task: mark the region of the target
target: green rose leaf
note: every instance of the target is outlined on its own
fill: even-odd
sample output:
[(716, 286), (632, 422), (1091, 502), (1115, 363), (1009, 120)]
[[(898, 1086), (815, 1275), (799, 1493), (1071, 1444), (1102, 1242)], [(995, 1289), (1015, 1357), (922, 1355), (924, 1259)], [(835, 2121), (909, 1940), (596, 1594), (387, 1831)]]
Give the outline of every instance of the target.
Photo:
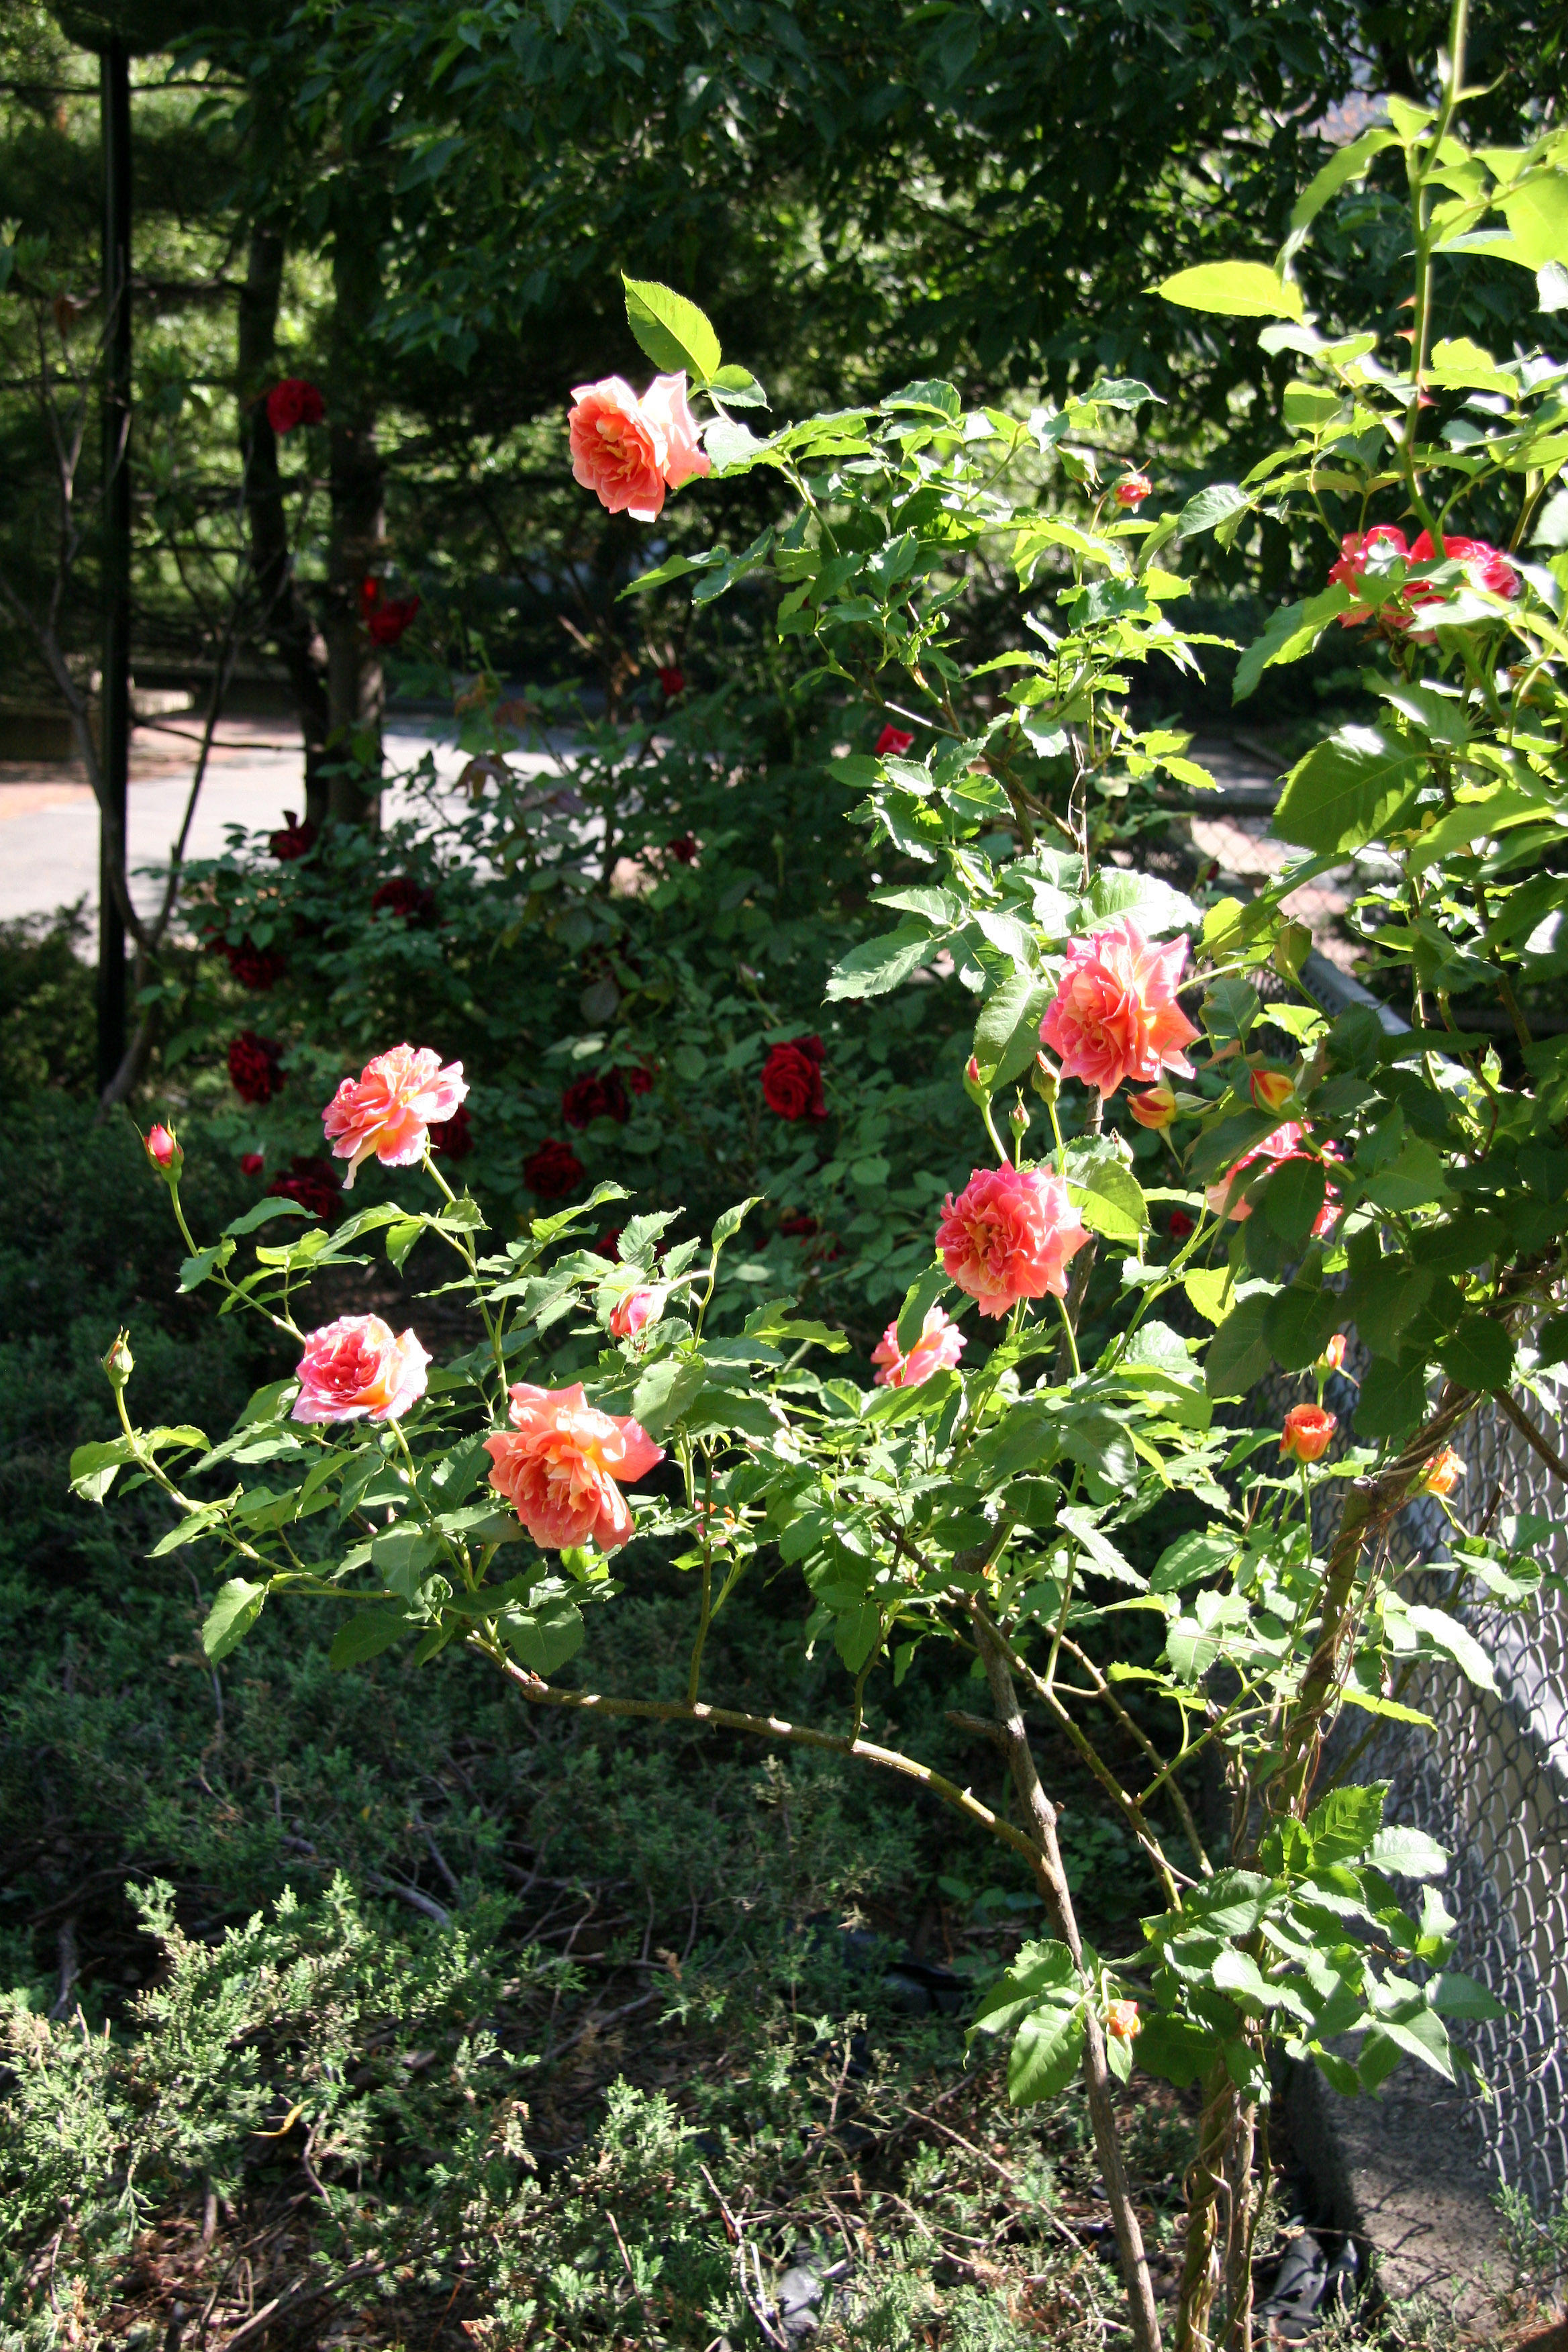
[(628, 325), (642, 350), (661, 373), (686, 372), (699, 386), (718, 374), (722, 360), (718, 336), (705, 314), (689, 299), (656, 281), (635, 281), (623, 277)]
[(1300, 320), (1304, 310), (1300, 288), (1283, 279), (1270, 265), (1255, 262), (1234, 261), (1197, 266), (1177, 273), (1153, 289), (1167, 301), (1210, 314)]
[(1407, 748), (1373, 727), (1348, 726), (1338, 730), (1312, 749), (1290, 772), (1270, 828), (1276, 837), (1318, 852), (1350, 852), (1399, 827), (1412, 809), (1423, 771)]
[(235, 1578), (222, 1585), (201, 1631), (203, 1644), (207, 1658), (216, 1664), (240, 1643), (260, 1613), (266, 1599), (267, 1586)]
[(581, 1646), (584, 1632), (583, 1617), (575, 1603), (565, 1594), (544, 1594), (529, 1608), (510, 1607), (495, 1621), (505, 1646), (526, 1666), (541, 1676), (547, 1676), (571, 1659)]
[(380, 1654), (413, 1630), (409, 1621), (396, 1608), (384, 1607), (360, 1611), (340, 1627), (331, 1645), (328, 1661), (331, 1671), (342, 1672)]

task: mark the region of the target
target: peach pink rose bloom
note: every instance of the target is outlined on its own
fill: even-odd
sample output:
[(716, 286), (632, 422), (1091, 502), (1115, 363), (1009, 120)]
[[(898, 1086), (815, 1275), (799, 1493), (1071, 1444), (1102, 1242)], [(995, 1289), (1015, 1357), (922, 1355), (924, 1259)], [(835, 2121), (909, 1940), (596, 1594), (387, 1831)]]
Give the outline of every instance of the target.
[(364, 1418), (382, 1423), (399, 1419), (425, 1391), (429, 1357), (411, 1330), (395, 1337), (387, 1324), (375, 1315), (342, 1318), (309, 1335), (297, 1371), (300, 1385), (290, 1416), (301, 1423), (320, 1423)]
[(1071, 942), (1058, 996), (1041, 1024), (1041, 1039), (1057, 1053), (1066, 1074), (1093, 1087), (1106, 1098), (1127, 1078), (1154, 1082), (1166, 1068), (1186, 1076), (1194, 1075), (1184, 1049), (1200, 1034), (1174, 1001), (1189, 948), (1184, 935), (1163, 948), (1148, 941), (1131, 917), (1124, 915), (1087, 939)]
[(668, 1296), (668, 1286), (644, 1287), (634, 1288), (616, 1302), (611, 1313), (609, 1328), (613, 1335), (619, 1338), (636, 1337), (647, 1326), (660, 1319)]
[[(1205, 1202), (1212, 1214), (1242, 1223), (1252, 1214), (1252, 1202), (1244, 1196), (1247, 1171), (1254, 1170), (1260, 1161), (1280, 1163), (1292, 1159), (1314, 1156), (1303, 1150), (1306, 1130), (1300, 1124), (1288, 1121), (1247, 1152), (1215, 1183), (1205, 1188)], [(1313, 1224), (1313, 1235), (1320, 1238), (1330, 1230), (1338, 1213), (1339, 1196), (1331, 1183), (1327, 1187), (1323, 1206)], [(1331, 1145), (1325, 1147), (1324, 1158), (1339, 1156)]]
[(628, 511), (635, 520), (650, 522), (660, 514), (666, 492), (711, 470), (688, 405), (686, 375), (681, 373), (656, 377), (640, 401), (625, 380), (616, 376), (574, 389), (568, 428), (574, 479), (595, 494), (610, 512)]
[(581, 1382), (556, 1391), (521, 1382), (510, 1389), (512, 1431), (489, 1436), (485, 1442), (492, 1459), (490, 1484), (510, 1505), (539, 1547), (554, 1549), (594, 1546), (605, 1552), (624, 1545), (633, 1536), (633, 1517), (616, 1481), (638, 1479), (664, 1458), (664, 1450), (651, 1443), (636, 1420), (613, 1416), (587, 1404)]
[(1314, 1403), (1303, 1402), (1291, 1408), (1285, 1416), (1279, 1451), (1307, 1464), (1319, 1460), (1327, 1451), (1337, 1427), (1337, 1417)]
[(960, 1196), (948, 1195), (937, 1230), (936, 1247), (951, 1279), (979, 1302), (982, 1314), (999, 1318), (1020, 1299), (1066, 1296), (1068, 1263), (1090, 1237), (1074, 1210), (1066, 1179), (1051, 1171), (1003, 1167), (976, 1170)]
[(937, 1371), (955, 1366), (966, 1344), (966, 1336), (952, 1323), (940, 1305), (934, 1305), (926, 1312), (921, 1334), (906, 1358), (898, 1345), (897, 1318), (890, 1322), (870, 1358), (879, 1368), (874, 1384), (897, 1389), (922, 1384)]
[(325, 1136), (331, 1141), (333, 1155), (352, 1162), (342, 1189), (350, 1190), (362, 1162), (373, 1156), (388, 1167), (417, 1164), (426, 1150), (430, 1126), (450, 1120), (468, 1091), (460, 1063), (443, 1066), (434, 1050), (411, 1048), (405, 1042), (370, 1060), (358, 1079), (344, 1079), (322, 1115)]

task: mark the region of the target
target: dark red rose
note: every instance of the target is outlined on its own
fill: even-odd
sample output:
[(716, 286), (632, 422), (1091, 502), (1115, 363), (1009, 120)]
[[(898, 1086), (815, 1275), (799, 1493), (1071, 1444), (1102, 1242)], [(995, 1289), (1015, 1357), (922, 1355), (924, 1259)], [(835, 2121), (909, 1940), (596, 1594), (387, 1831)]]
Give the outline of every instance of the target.
[(655, 1074), (651, 1066), (645, 1063), (629, 1067), (620, 1074), (630, 1094), (637, 1097), (644, 1097), (651, 1092), (654, 1085)]
[(1171, 1238), (1179, 1242), (1191, 1236), (1194, 1229), (1194, 1221), (1180, 1210), (1176, 1209), (1171, 1212), (1168, 1221), (1168, 1231)]
[(879, 757), (902, 757), (913, 747), (914, 734), (897, 729), (890, 722), (883, 726), (875, 746), (875, 754)]
[(361, 597), (363, 616), (373, 643), (381, 647), (395, 646), (412, 624), (419, 609), (420, 598), (396, 599), (386, 596), (383, 582), (368, 576), (362, 583)]
[(318, 836), (318, 827), (308, 822), (300, 823), (293, 812), (285, 810), (285, 825), (269, 835), (269, 848), (274, 858), (281, 862), (290, 862), (303, 856), (313, 845)]
[(307, 380), (288, 377), (273, 386), (267, 397), (266, 409), (268, 422), (275, 434), (283, 436), (300, 425), (312, 425), (322, 422), (324, 415), (324, 397), (316, 385)]
[(247, 1152), (240, 1155), (238, 1165), (242, 1172), (252, 1176), (260, 1172), (264, 1165), (264, 1154), (260, 1152)]
[(661, 667), (658, 672), (658, 682), (668, 701), (674, 699), (685, 690), (686, 683), (683, 672), (677, 667)]
[(525, 1183), (542, 1199), (546, 1201), (561, 1199), (574, 1189), (584, 1176), (583, 1166), (568, 1144), (554, 1139), (549, 1139), (521, 1163)]
[(820, 1066), (823, 1052), (821, 1037), (810, 1034), (772, 1047), (762, 1072), (762, 1087), (765, 1101), (781, 1117), (793, 1122), (807, 1117), (818, 1120), (826, 1118)]
[(431, 1148), (454, 1160), (465, 1158), (473, 1150), (474, 1143), (468, 1109), (466, 1104), (459, 1104), (451, 1119), (431, 1123), (427, 1130)]
[(231, 971), (243, 987), (254, 992), (265, 992), (270, 990), (287, 969), (287, 956), (275, 948), (258, 948), (248, 934), (237, 943), (221, 940), (216, 942), (216, 951), (224, 955)]
[(434, 891), (405, 876), (396, 876), (381, 884), (372, 897), (371, 905), (374, 912), (389, 912), (411, 924), (428, 929), (433, 923), (436, 905)]
[(331, 1162), (316, 1157), (293, 1158), (289, 1171), (275, 1177), (266, 1188), (266, 1195), (295, 1201), (313, 1214), (331, 1223), (341, 1204), (341, 1186)]
[(584, 1076), (565, 1088), (562, 1101), (563, 1117), (569, 1126), (577, 1129), (586, 1129), (595, 1118), (607, 1117), (623, 1125), (629, 1117), (629, 1103), (619, 1074), (613, 1070), (594, 1077)]
[(247, 1030), (233, 1040), (227, 1051), (227, 1066), (231, 1082), (243, 1102), (258, 1106), (273, 1098), (285, 1083), (280, 1066), (280, 1048), (275, 1041), (265, 1039)]
[(668, 854), (674, 856), (679, 863), (689, 866), (694, 863), (698, 855), (699, 845), (693, 835), (687, 834), (669, 840), (664, 846)]
[(782, 1236), (804, 1241), (814, 1237), (820, 1230), (820, 1221), (808, 1213), (788, 1213), (780, 1219), (777, 1230)]

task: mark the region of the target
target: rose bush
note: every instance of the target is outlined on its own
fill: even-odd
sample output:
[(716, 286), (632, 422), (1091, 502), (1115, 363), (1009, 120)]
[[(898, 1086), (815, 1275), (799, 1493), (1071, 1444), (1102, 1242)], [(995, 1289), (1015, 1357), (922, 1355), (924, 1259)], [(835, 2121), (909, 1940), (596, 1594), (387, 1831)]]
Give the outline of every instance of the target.
[[(1110, 2086), (1137, 2065), (1203, 2092), (1175, 2328), (1179, 2347), (1249, 2346), (1258, 2124), (1279, 2053), (1370, 2092), (1406, 2056), (1450, 2076), (1468, 2061), (1447, 2022), (1497, 2013), (1483, 1990), (1452, 1969), (1440, 1849), (1383, 1819), (1384, 1788), (1342, 1785), (1323, 1742), (1341, 1709), (1395, 1720), (1423, 1660), (1490, 1672), (1461, 1622), (1405, 1594), (1389, 1537), (1413, 1496), (1453, 1491), (1453, 1436), (1488, 1395), (1549, 1455), (1525, 1402), (1567, 1357), (1568, 1046), (1529, 1034), (1513, 981), (1552, 950), (1568, 814), (1561, 681), (1563, 575), (1545, 491), (1563, 462), (1564, 366), (1432, 341), (1434, 264), (1495, 211), (1492, 249), (1543, 270), (1568, 205), (1568, 139), (1470, 158), (1458, 142), (1463, 18), (1437, 110), (1398, 100), (1303, 196), (1294, 234), (1386, 150), (1406, 173), (1416, 271), (1413, 338), (1395, 369), (1369, 335), (1326, 344), (1281, 265), (1215, 265), (1168, 282), (1169, 299), (1253, 318), (1308, 371), (1286, 394), (1289, 444), (1253, 476), (1153, 519), (1102, 484), (1145, 387), (1110, 383), (1024, 420), (933, 382), (760, 436), (728, 412), (760, 392), (682, 298), (641, 286), (627, 313), (650, 358), (708, 396), (705, 461), (720, 478), (771, 468), (791, 509), (742, 551), (670, 556), (634, 593), (695, 577), (704, 602), (771, 570), (781, 637), (807, 640), (826, 672), (922, 722), (909, 744), (834, 758), (892, 878), (876, 888), (896, 928), (850, 946), (828, 979), (829, 1003), (895, 1006), (952, 971), (975, 1001), (973, 1034), (948, 1045), (984, 1139), (967, 1184), (926, 1205), (921, 1255), (868, 1390), (822, 1365), (848, 1343), (788, 1293), (744, 1305), (721, 1276), (756, 1197), (659, 1250), (676, 1211), (628, 1215), (604, 1245), (615, 1183), (507, 1234), (447, 1185), (427, 1140), (463, 1082), (433, 1049), (384, 1048), (323, 1113), (338, 1156), (422, 1169), (429, 1193), (254, 1241), (300, 1203), (264, 1201), (205, 1246), (185, 1230), (179, 1148), (152, 1155), (190, 1250), (183, 1282), (268, 1320), (300, 1349), (299, 1374), (261, 1391), (230, 1436), (134, 1425), (123, 1337), (105, 1360), (122, 1432), (72, 1463), (77, 1492), (99, 1499), (122, 1468), (159, 1485), (178, 1514), (159, 1551), (206, 1543), (227, 1560), (204, 1638), (221, 1658), (271, 1603), (311, 1596), (339, 1613), (338, 1666), (404, 1643), (416, 1665), (461, 1645), (536, 1706), (623, 1713), (808, 1744), (921, 1785), (1027, 1862), (1050, 1927), (983, 1996), (974, 2030), (1007, 2037), (1012, 2096), (1044, 2099), (1081, 2071), (1141, 2352), (1161, 2333)], [(1128, 666), (1196, 657), (1171, 619), (1182, 540), (1296, 499), (1323, 530), (1322, 589), (1276, 616), (1239, 666), (1239, 694), (1352, 610), (1417, 614), (1420, 626), (1373, 627), (1392, 666), (1382, 727), (1339, 730), (1292, 769), (1275, 830), (1305, 852), (1253, 901), (1199, 908), (1153, 874), (1097, 856), (1090, 807), (1184, 765), (1184, 746), (1127, 715)], [(1138, 1950), (1111, 1963), (1082, 1940), (1019, 1689), (1089, 1766), (1163, 1892)], [(708, 1633), (744, 1577), (798, 1570), (806, 1643), (830, 1643), (844, 1671), (842, 1715), (813, 1725), (709, 1704), (702, 1693)], [(304, 1328), (300, 1297), (376, 1232), (396, 1265), (422, 1241), (447, 1252), (475, 1313), (476, 1343), (437, 1368), (395, 1372), (392, 1338)], [(1295, 975), (1304, 943), (1281, 909), (1305, 877), (1377, 844), (1362, 919), (1380, 964), (1409, 985), (1412, 1028), (1261, 996), (1256, 979)], [(952, 1643), (983, 1674), (1019, 1805), (1012, 1820), (898, 1746), (881, 1698), (929, 1642)], [(631, 1535), (667, 1544), (692, 1581), (692, 1647), (683, 1698), (559, 1679), (618, 1591)], [(572, 421), (578, 479), (634, 514), (668, 488), (669, 428), (601, 384)], [(1456, 1570), (1519, 1608), (1540, 1588), (1542, 1523), (1456, 1523)], [(963, 668), (958, 593), (980, 561), (1009, 566), (1031, 608), (1006, 660)], [(737, 1076), (783, 1050), (780, 1125), (812, 1119), (823, 1061), (840, 1089), (855, 1070), (761, 1027), (735, 1055)], [(1378, 540), (1353, 581), (1327, 579), (1335, 548), (1382, 503), (1430, 533), (1431, 564)], [(1341, 1328), (1353, 1322), (1370, 1357), (1348, 1452), (1321, 1398)], [(1179, 1181), (1143, 1184), (1119, 1107), (1165, 1068), (1194, 1081), (1137, 1135)], [(1218, 1417), (1276, 1366), (1315, 1391), (1262, 1432)], [(1179, 1498), (1199, 1520), (1141, 1572), (1123, 1531)], [(1459, 503), (1510, 543), (1509, 577), (1443, 537)], [(1199, 1758), (1223, 1775), (1233, 1828), (1206, 1837), (1188, 1790)], [(1091, 1346), (1083, 1301), (1100, 1255), (1115, 1265), (1117, 1312)], [(566, 1145), (536, 1151), (535, 1197), (573, 1191), (584, 1172)], [(1510, 1013), (1508, 1055), (1461, 1015), (1484, 992)], [(320, 1362), (328, 1397), (363, 1419), (300, 1423)], [(1122, 1629), (1153, 1623), (1162, 1644), (1152, 1665), (1116, 1654)], [(624, 1045), (660, 1062), (657, 1023)], [(1544, 526), (1547, 562), (1518, 545)]]

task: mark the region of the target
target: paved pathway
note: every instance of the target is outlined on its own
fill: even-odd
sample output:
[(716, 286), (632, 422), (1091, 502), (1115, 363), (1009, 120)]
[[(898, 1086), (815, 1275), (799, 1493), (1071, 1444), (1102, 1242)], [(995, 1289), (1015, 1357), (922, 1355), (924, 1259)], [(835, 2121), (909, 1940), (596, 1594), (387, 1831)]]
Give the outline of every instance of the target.
[[(96, 804), (79, 762), (0, 762), (0, 921), (85, 900), (95, 910), (98, 898), (98, 817)], [(303, 809), (303, 759), (299, 730), (287, 721), (228, 719), (220, 724), (193, 825), (187, 854), (197, 859), (222, 854), (231, 826), (272, 829), (283, 824), (286, 808)], [(153, 908), (162, 895), (159, 879), (135, 870), (165, 863), (182, 820), (199, 741), (199, 721), (181, 717), (134, 730), (129, 799), (129, 860), (137, 906)], [(449, 723), (405, 719), (386, 735), (388, 768), (410, 768), (430, 749), (441, 778), (454, 782), (465, 761)], [(383, 801), (387, 818), (410, 813), (409, 795), (394, 787)]]

